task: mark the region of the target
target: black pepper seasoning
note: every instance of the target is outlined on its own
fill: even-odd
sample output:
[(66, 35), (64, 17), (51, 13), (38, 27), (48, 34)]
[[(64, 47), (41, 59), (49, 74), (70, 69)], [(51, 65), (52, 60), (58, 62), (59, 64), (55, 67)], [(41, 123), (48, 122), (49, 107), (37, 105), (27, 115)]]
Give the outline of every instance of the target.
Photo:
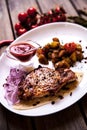
[(51, 104), (54, 105), (55, 103), (55, 101), (52, 101)]
[(72, 92), (71, 91), (70, 96), (72, 96)]

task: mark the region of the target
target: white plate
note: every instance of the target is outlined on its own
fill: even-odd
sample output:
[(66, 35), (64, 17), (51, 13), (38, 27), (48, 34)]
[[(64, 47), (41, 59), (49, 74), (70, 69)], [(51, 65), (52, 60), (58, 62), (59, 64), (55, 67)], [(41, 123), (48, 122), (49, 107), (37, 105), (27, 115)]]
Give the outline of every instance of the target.
[[(86, 81), (87, 75), (87, 66), (85, 62), (84, 64), (84, 60), (82, 63), (77, 63), (75, 67), (71, 68), (73, 71), (77, 71), (82, 72), (84, 73), (83, 78), (81, 82), (78, 87), (74, 90), (72, 96), (68, 95), (63, 98), (65, 99), (59, 100), (53, 105), (50, 103), (47, 104), (39, 107), (27, 110), (17, 110), (13, 109), (13, 107), (7, 103), (6, 99), (4, 97), (4, 90), (3, 85), (11, 67), (17, 66), (20, 63), (13, 60), (8, 59), (4, 53), (3, 54), (0, 59), (0, 95), (0, 100), (1, 104), (9, 110), (13, 112), (21, 115), (32, 116), (39, 116), (46, 115), (57, 112), (66, 108), (70, 106), (74, 103), (76, 102), (82, 97), (86, 94), (87, 90), (87, 79)], [(87, 29), (81, 26), (74, 24), (65, 22), (62, 22), (58, 23), (54, 23), (41, 26), (28, 32), (16, 39), (13, 43), (18, 43), (16, 42), (23, 41), (29, 39), (35, 41), (41, 45), (43, 45), (51, 41), (53, 37), (57, 37), (61, 40), (60, 41), (65, 43), (67, 42), (70, 42), (75, 41), (73, 42), (81, 43), (82, 47), (84, 51), (84, 55), (87, 56), (86, 50), (87, 42)]]

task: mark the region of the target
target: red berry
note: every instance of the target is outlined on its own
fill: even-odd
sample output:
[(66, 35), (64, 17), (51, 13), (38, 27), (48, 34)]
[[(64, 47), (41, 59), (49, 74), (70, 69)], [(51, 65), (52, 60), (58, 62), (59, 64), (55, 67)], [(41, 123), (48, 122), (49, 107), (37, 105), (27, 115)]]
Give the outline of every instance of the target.
[(52, 15), (53, 13), (51, 9), (49, 12), (48, 10), (48, 15)]
[(36, 9), (32, 7), (27, 10), (27, 14), (31, 17), (35, 16), (37, 13)]
[(55, 10), (56, 13), (60, 13), (60, 7), (57, 7)]
[(22, 29), (22, 25), (20, 23), (16, 23), (15, 25), (15, 29), (16, 31), (20, 29), (21, 27)]
[(27, 12), (23, 12), (19, 13), (18, 18), (18, 19), (20, 22), (15, 24), (15, 30), (16, 30), (18, 35), (21, 35), (29, 30), (33, 28), (36, 28), (38, 26), (49, 23), (53, 22), (66, 21), (66, 19), (65, 12), (63, 8), (58, 6), (57, 8), (49, 10), (50, 11), (41, 15), (37, 12), (37, 10), (33, 7), (28, 8)]
[(19, 12), (18, 18), (20, 22), (25, 22), (27, 18), (27, 13), (23, 12), (21, 12), (20, 14)]
[(63, 7), (60, 7), (61, 12), (65, 14), (66, 13)]
[(26, 24), (30, 24), (31, 22), (31, 18), (29, 18), (26, 20)]
[(27, 18), (26, 23), (26, 25), (29, 29), (31, 25), (31, 18)]
[(62, 17), (62, 21), (66, 21), (66, 17), (65, 14), (61, 14), (63, 15), (60, 17)]
[(36, 25), (32, 25), (31, 27), (32, 29), (38, 27), (37, 23)]
[(57, 16), (57, 21), (66, 21), (66, 17), (65, 14), (62, 14)]
[(57, 18), (57, 22), (62, 21), (62, 19), (61, 15), (59, 15), (55, 18)]
[(18, 37), (19, 36), (25, 33), (26, 32), (28, 31), (24, 28), (19, 29), (17, 32)]
[(57, 22), (57, 18), (55, 17), (53, 17), (52, 20), (52, 22)]

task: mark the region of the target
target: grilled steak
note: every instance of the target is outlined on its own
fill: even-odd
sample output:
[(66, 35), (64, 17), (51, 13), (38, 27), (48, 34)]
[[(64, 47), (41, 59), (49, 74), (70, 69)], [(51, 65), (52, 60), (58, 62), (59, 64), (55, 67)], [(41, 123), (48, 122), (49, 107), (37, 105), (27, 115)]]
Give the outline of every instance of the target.
[(18, 95), (20, 99), (24, 100), (28, 100), (42, 97), (51, 95), (55, 95), (62, 87), (68, 83), (76, 80), (77, 78), (74, 72), (69, 69), (61, 69), (58, 71), (50, 68), (44, 67), (38, 67), (38, 68), (29, 73), (26, 77), (21, 83), (19, 86), (18, 91)]

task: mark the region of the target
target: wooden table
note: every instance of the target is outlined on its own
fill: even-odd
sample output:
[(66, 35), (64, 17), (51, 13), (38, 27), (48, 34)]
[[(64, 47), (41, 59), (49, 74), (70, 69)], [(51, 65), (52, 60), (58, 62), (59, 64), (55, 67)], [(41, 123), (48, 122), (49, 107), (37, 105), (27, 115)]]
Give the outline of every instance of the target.
[[(0, 104), (0, 130), (87, 130), (87, 93), (82, 99), (68, 108), (57, 113), (45, 116), (37, 117), (31, 117), (21, 116), (11, 112), (10, 111), (6, 109)], [(87, 11), (87, 0), (0, 0), (0, 40), (13, 40), (17, 38), (14, 28), (14, 25), (17, 21), (17, 16), (19, 12), (22, 12), (27, 10), (28, 8), (33, 6), (33, 7), (37, 8), (37, 9), (40, 13), (44, 13), (51, 9), (56, 7), (57, 5), (62, 6), (65, 10), (67, 14), (67, 16), (77, 16), (80, 14), (76, 11), (79, 9), (82, 9), (86, 11)], [(0, 51), (0, 55), (3, 51), (3, 50), (2, 48)]]

